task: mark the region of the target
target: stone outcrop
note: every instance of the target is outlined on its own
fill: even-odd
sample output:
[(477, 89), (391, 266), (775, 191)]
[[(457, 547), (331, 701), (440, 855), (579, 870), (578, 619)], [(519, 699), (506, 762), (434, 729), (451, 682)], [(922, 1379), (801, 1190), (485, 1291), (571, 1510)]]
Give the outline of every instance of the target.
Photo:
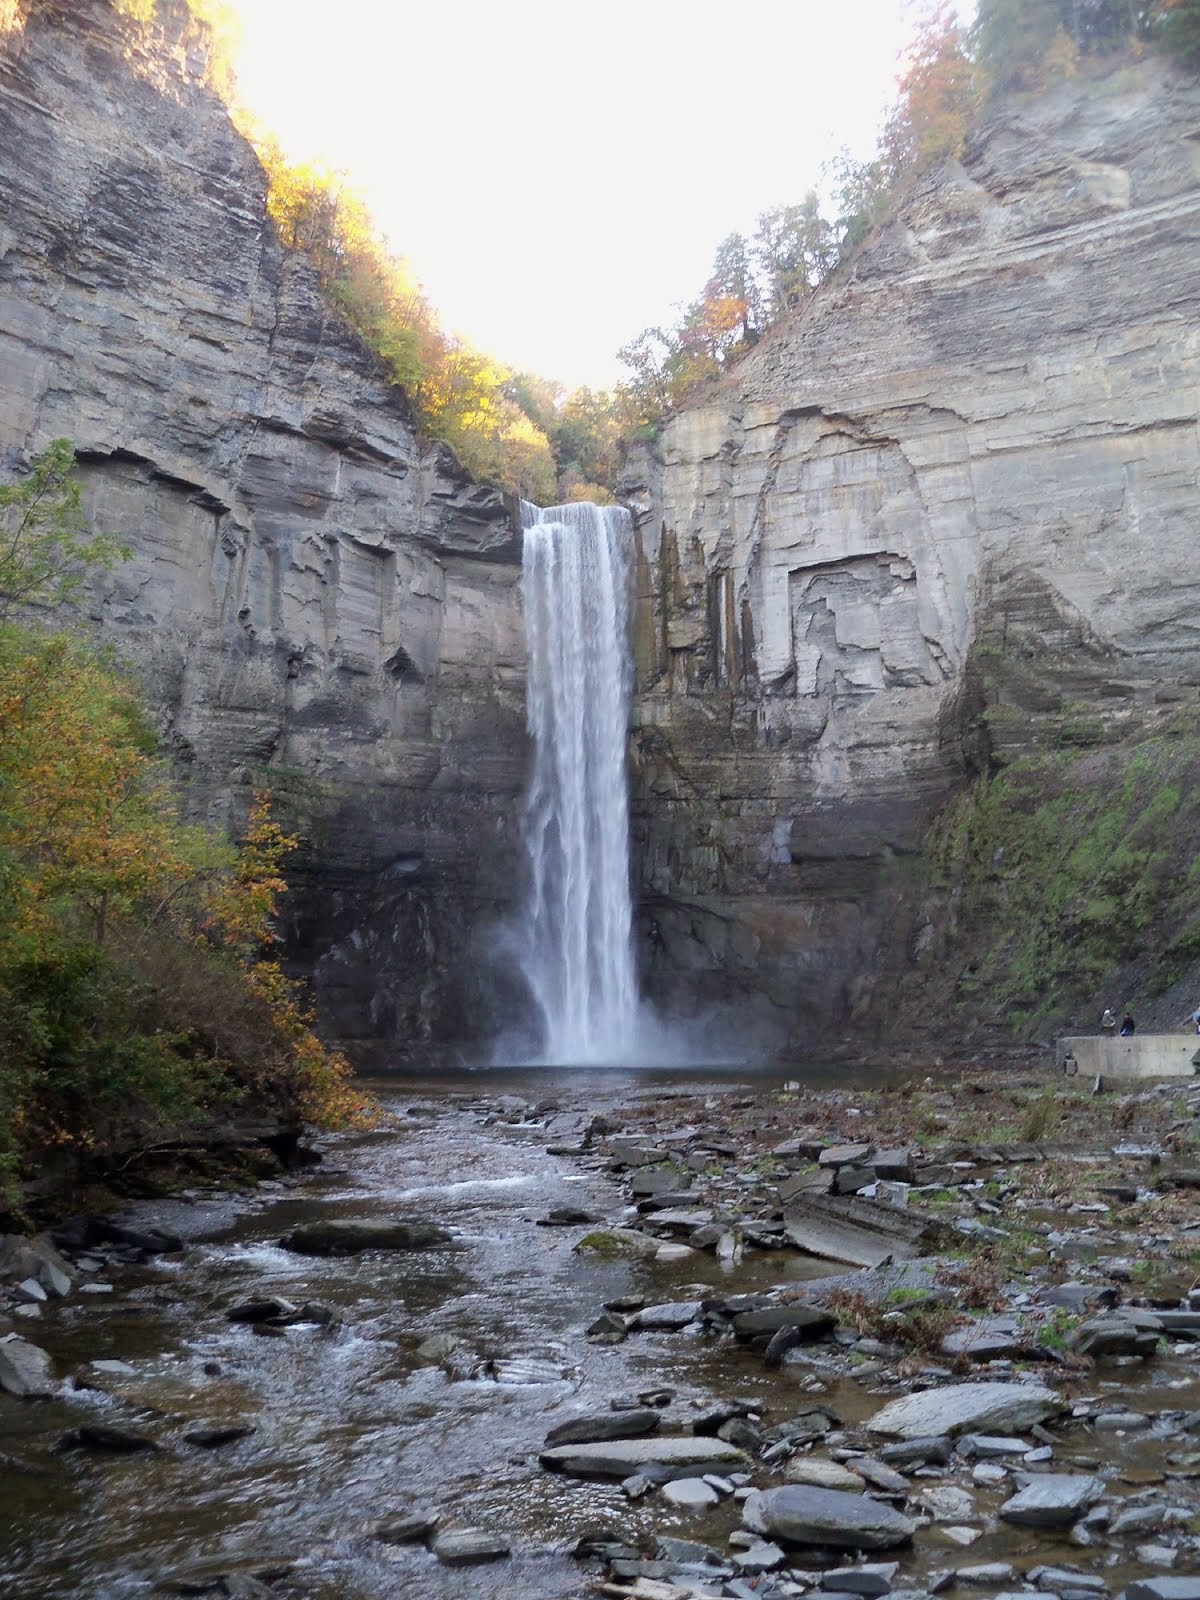
[(872, 977), (926, 938), (906, 865), (936, 808), (966, 776), (1039, 743), (1067, 742), (1082, 719), (1093, 737), (1115, 738), (1193, 703), (1200, 680), (1200, 574), (1194, 560), (1200, 394), (1200, 86), (1153, 60), (1059, 88), (990, 122), (957, 163), (926, 178), (847, 273), (823, 287), (799, 316), (770, 333), (715, 393), (668, 424), (654, 456), (633, 464), (626, 490), (639, 516), (639, 595), (634, 811), (649, 971), (656, 993), (688, 1011), (701, 999), (737, 1002), (767, 1040), (799, 1046), (849, 1027), (887, 1027)]
[(154, 700), (198, 814), (237, 815), (254, 785), (270, 783), (311, 843), (291, 912), (293, 948), (312, 972), (325, 1029), (346, 1042), (410, 1043), (470, 1032), (478, 1003), (471, 933), (508, 905), (516, 876), (515, 820), (525, 761), (519, 535), (499, 494), (470, 482), (446, 449), (420, 445), (399, 392), (383, 383), (375, 361), (322, 298), (307, 261), (282, 251), (266, 216), (264, 172), (219, 99), (204, 86), (205, 56), (183, 6), (160, 5), (160, 37), (149, 37), (100, 0), (35, 0), (25, 24), (0, 39), (0, 462), (10, 468), (60, 435), (77, 446), (95, 524), (123, 535), (134, 554), (95, 591), (89, 610), (100, 635), (136, 666)]

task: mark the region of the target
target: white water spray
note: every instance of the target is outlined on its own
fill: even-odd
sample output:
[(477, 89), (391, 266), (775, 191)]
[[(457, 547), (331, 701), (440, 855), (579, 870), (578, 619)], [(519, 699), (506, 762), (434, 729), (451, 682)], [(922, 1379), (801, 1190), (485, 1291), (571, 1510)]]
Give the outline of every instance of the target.
[(628, 1061), (636, 1045), (638, 1002), (631, 937), (626, 736), (632, 672), (628, 647), (631, 520), (625, 509), (582, 503), (544, 509), (523, 502), (524, 542), (523, 586), (528, 646), (528, 724), (535, 745), (526, 823), (530, 884), (522, 945), (523, 972), (543, 1020), (543, 1055), (546, 1062), (590, 1064)]

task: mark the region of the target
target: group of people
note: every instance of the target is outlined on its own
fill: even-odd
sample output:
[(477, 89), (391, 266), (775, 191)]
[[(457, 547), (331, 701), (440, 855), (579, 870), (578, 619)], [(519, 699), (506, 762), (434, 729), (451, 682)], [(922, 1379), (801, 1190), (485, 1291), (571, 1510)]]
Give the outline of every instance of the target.
[[(1125, 1009), (1119, 1028), (1116, 1015), (1112, 1008), (1105, 1007), (1100, 1023), (1102, 1034), (1107, 1037), (1117, 1036), (1126, 1037), (1134, 1035), (1136, 1023), (1129, 1009)], [(1200, 1035), (1200, 1006), (1191, 1015), (1191, 1021), (1197, 1034)]]

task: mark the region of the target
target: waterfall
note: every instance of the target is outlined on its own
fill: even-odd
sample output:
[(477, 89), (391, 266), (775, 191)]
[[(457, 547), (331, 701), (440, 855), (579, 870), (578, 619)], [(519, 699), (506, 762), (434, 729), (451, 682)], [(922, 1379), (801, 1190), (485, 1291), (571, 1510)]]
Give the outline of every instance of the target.
[(632, 671), (628, 646), (631, 520), (625, 509), (582, 503), (543, 509), (523, 502), (524, 541), (523, 586), (528, 646), (527, 721), (535, 746), (526, 817), (529, 887), (520, 947), (524, 974), (543, 1021), (543, 1058), (550, 1063), (609, 1063), (629, 1060), (636, 1034), (638, 1001), (631, 939), (626, 738)]

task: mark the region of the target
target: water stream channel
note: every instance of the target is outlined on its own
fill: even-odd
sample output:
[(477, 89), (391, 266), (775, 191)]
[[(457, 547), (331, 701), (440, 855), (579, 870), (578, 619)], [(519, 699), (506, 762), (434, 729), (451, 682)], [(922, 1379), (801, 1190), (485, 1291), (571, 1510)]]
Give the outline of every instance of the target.
[[(206, 1573), (283, 1572), (269, 1590), (278, 1600), (557, 1599), (593, 1592), (572, 1549), (589, 1534), (649, 1541), (665, 1532), (721, 1545), (740, 1515), (734, 1500), (698, 1515), (653, 1496), (631, 1503), (618, 1484), (553, 1476), (537, 1464), (545, 1433), (568, 1416), (664, 1386), (673, 1392), (666, 1426), (679, 1430), (713, 1401), (746, 1398), (774, 1419), (791, 1417), (818, 1397), (852, 1427), (883, 1403), (866, 1382), (801, 1363), (770, 1371), (757, 1350), (692, 1330), (597, 1344), (585, 1333), (605, 1302), (632, 1295), (653, 1303), (765, 1288), (829, 1274), (830, 1266), (787, 1250), (750, 1253), (735, 1266), (703, 1251), (676, 1262), (603, 1260), (573, 1250), (582, 1228), (537, 1226), (553, 1207), (579, 1207), (619, 1219), (625, 1197), (599, 1157), (550, 1153), (576, 1145), (594, 1116), (638, 1105), (668, 1140), (683, 1088), (715, 1104), (741, 1087), (727, 1077), (697, 1084), (601, 1070), (481, 1074), (436, 1083), (392, 1080), (376, 1086), (392, 1118), (383, 1130), (329, 1139), (323, 1168), (298, 1180), (269, 1180), (247, 1192), (194, 1191), (177, 1200), (138, 1203), (129, 1216), (185, 1237), (186, 1252), (121, 1266), (106, 1262), (91, 1286), (48, 1305), (28, 1333), (54, 1357), (62, 1383), (53, 1399), (31, 1403), (0, 1394), (0, 1592), (9, 1600), (128, 1600), (151, 1592), (200, 1593)], [(453, 1248), (319, 1260), (285, 1252), (277, 1241), (299, 1221), (328, 1217), (428, 1219), (454, 1230)], [(391, 1544), (374, 1535), (379, 1523), (421, 1507), (435, 1507), (444, 1521), (506, 1534), (513, 1554), (492, 1565), (448, 1568), (421, 1544)], [(1092, 1393), (1114, 1390), (1151, 1413), (1200, 1409), (1195, 1362), (1163, 1362), (1089, 1381)], [(266, 1335), (225, 1317), (231, 1305), (270, 1293), (335, 1309), (334, 1327), (305, 1323)], [(161, 1447), (150, 1454), (53, 1452), (61, 1435), (89, 1421), (141, 1430)], [(1164, 1443), (1152, 1425), (1143, 1437), (1112, 1439), (1105, 1452), (1123, 1463), (1123, 1494), (1160, 1479)], [(993, 1524), (969, 1558), (1010, 1560), (1029, 1549), (1027, 1533)], [(910, 1584), (955, 1557), (925, 1536), (902, 1560)], [(188, 1432), (235, 1423), (254, 1430), (216, 1450), (188, 1443)], [(1079, 1558), (1063, 1537), (1038, 1536), (1038, 1559)], [(459, 1341), (432, 1356), (417, 1347), (436, 1334)]]

